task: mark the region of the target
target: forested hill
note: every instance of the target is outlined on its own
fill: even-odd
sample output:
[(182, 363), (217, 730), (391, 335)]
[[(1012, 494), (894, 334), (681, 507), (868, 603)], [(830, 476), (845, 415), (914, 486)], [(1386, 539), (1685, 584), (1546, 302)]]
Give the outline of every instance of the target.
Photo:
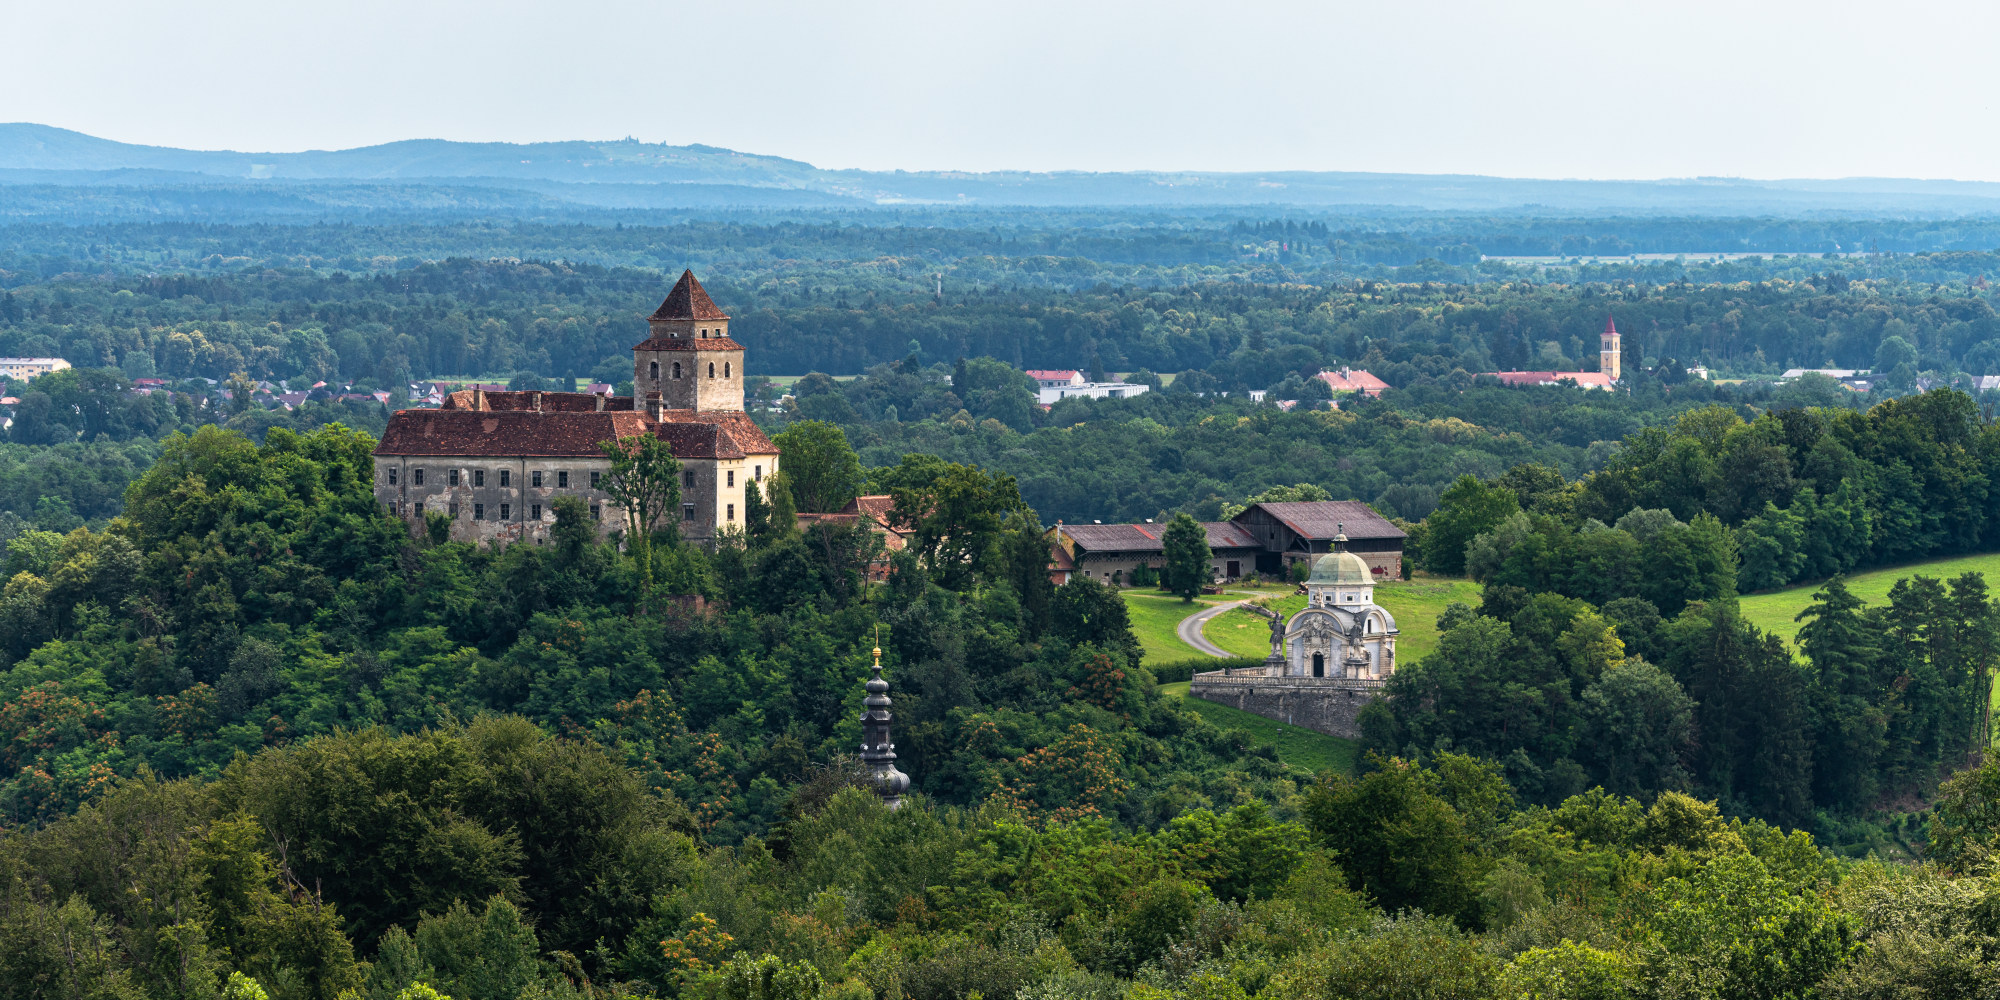
[[(1175, 206), (1206, 205), (1380, 206), (1481, 212), (1532, 206), (1542, 212), (1625, 210), (1659, 214), (1740, 215), (1823, 212), (1990, 212), (2000, 205), (2000, 186), (1986, 183), (1873, 178), (1834, 180), (1751, 180), (1712, 178), (1642, 181), (1535, 180), (1471, 176), (1282, 171), (1239, 173), (1164, 170), (1121, 173), (826, 170), (796, 160), (698, 145), (649, 144), (631, 140), (517, 144), (412, 140), (347, 150), (268, 153), (187, 150), (122, 143), (40, 124), (0, 124), (0, 182), (59, 184), (120, 182), (168, 188), (204, 177), (292, 182), (485, 180), (502, 187), (517, 180), (569, 184), (727, 185), (739, 205), (798, 205), (786, 191), (813, 191), (861, 205), (903, 203), (1042, 206), (1070, 205)], [(115, 177), (118, 171), (171, 172), (183, 177)]]

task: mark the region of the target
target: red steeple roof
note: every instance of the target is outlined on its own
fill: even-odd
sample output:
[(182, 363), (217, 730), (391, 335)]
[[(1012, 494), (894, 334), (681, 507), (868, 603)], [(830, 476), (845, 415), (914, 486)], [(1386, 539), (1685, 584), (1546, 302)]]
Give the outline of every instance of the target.
[(650, 318), (656, 320), (725, 320), (729, 317), (717, 307), (689, 269), (685, 271), (661, 305)]
[(1617, 335), (1618, 333), (1612, 318), (1608, 313), (1605, 327), (1602, 335)]

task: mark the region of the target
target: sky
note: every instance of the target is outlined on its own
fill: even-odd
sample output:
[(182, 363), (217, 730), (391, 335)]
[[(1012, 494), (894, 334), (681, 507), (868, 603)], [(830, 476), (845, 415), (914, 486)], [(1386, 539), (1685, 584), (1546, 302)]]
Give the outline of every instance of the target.
[(342, 148), (417, 137), (499, 142), (623, 138), (715, 145), (842, 169), (1341, 170), (1573, 178), (1886, 176), (2000, 181), (2000, 130), (1992, 126), (2000, 63), (1990, 56), (2000, 5), (1931, 3), (1589, 2), (1269, 2), (781, 2), (725, 0), (699, 4), (637, 0), (339, 0), (294, 4), (266, 0), (16, 0), (0, 8), (0, 121), (41, 122), (123, 141), (194, 148), (275, 151)]

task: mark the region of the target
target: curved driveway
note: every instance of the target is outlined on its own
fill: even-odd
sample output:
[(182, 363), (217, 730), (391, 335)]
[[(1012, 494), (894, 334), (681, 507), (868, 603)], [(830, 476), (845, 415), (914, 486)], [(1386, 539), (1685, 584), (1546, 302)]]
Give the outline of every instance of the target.
[(1238, 600), (1212, 605), (1181, 620), (1177, 627), (1177, 635), (1185, 643), (1202, 653), (1213, 657), (1227, 658), (1235, 656), (1223, 650), (1205, 638), (1202, 629), (1206, 622), (1216, 616), (1244, 604), (1248, 600)]

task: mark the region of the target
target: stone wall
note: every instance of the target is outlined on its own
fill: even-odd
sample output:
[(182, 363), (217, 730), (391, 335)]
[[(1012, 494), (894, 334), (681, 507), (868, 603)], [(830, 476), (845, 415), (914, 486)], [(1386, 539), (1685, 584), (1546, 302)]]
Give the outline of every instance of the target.
[(1235, 675), (1219, 671), (1193, 675), (1189, 695), (1330, 735), (1350, 739), (1359, 738), (1358, 715), (1362, 708), (1379, 696), (1384, 682), (1377, 680), (1293, 678)]

